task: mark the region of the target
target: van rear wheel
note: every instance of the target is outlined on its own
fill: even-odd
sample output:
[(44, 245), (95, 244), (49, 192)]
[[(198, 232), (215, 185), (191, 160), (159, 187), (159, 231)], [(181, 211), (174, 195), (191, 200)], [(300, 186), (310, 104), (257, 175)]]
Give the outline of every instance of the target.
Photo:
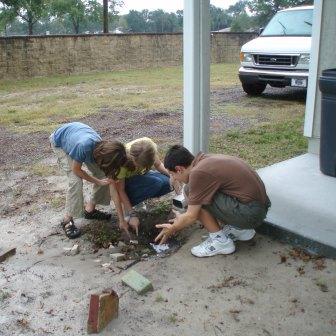
[(267, 84), (265, 83), (256, 82), (254, 83), (244, 83), (243, 81), (242, 85), (243, 89), (248, 95), (252, 95), (254, 96), (262, 94), (265, 89)]

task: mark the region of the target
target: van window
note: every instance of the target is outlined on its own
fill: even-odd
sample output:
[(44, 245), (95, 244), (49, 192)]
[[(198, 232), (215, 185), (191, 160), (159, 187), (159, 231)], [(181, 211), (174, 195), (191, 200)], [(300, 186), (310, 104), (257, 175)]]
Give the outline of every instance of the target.
[(311, 36), (312, 29), (313, 9), (305, 9), (303, 10), (293, 10), (278, 12), (271, 20), (265, 28), (261, 36)]

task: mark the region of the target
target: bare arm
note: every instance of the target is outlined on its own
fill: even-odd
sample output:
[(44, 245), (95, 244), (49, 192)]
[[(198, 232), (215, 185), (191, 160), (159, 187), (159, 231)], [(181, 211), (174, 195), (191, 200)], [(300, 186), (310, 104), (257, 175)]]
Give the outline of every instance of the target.
[(86, 173), (82, 168), (82, 163), (78, 162), (74, 160), (71, 168), (72, 168), (73, 173), (77, 175), (79, 177), (87, 181), (97, 185), (107, 185), (111, 183), (112, 181), (112, 180), (107, 178), (103, 179), (98, 179)]
[(161, 160), (160, 160), (158, 156), (157, 155), (154, 162), (154, 166), (156, 170), (165, 175), (170, 176), (169, 172), (168, 171), (164, 166), (164, 165)]
[(134, 212), (131, 204), (125, 190), (125, 180), (123, 179), (116, 184), (119, 196), (124, 207), (125, 215), (131, 217), (128, 217), (128, 222), (131, 227), (135, 230), (137, 236), (138, 234), (138, 230), (140, 223), (138, 218)]
[(159, 224), (155, 226), (158, 228), (162, 228), (162, 230), (159, 235), (155, 238), (155, 242), (160, 241), (160, 245), (166, 242), (169, 237), (186, 227), (190, 226), (192, 224), (198, 219), (201, 208), (201, 205), (189, 205), (187, 210), (185, 213), (180, 215), (175, 218), (172, 224), (167, 223), (163, 224)]
[(110, 184), (109, 189), (110, 187), (110, 194), (115, 206), (116, 211), (117, 211), (118, 218), (120, 225), (124, 220), (124, 216), (121, 201), (116, 186), (119, 183), (114, 181)]
[(132, 210), (132, 206), (126, 193), (125, 188), (125, 181), (124, 179), (117, 181), (116, 186), (117, 190), (120, 197), (121, 203), (123, 204), (125, 212), (129, 212), (128, 213)]

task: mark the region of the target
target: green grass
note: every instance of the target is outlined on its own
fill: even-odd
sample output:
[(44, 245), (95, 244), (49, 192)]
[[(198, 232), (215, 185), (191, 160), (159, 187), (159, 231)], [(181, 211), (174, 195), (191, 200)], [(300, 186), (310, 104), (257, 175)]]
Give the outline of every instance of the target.
[(218, 135), (213, 137), (210, 142), (210, 151), (216, 153), (222, 153), (239, 157), (250, 163), (254, 168), (258, 168), (296, 156), (305, 152), (307, 148), (307, 140), (303, 135), (303, 118), (299, 116), (291, 120), (287, 120), (273, 124), (266, 124), (257, 128), (253, 128), (244, 132), (240, 131), (231, 131), (222, 137)]
[[(182, 67), (159, 68), (87, 74), (83, 75), (59, 76), (23, 80), (1, 81), (0, 86), (0, 124), (25, 132), (40, 130), (50, 131), (61, 123), (93, 114), (98, 113), (100, 109), (121, 110), (126, 113), (130, 110), (138, 110), (142, 112), (161, 109), (175, 110), (182, 107), (183, 83)], [(237, 70), (237, 64), (213, 64), (211, 68), (211, 85), (216, 86), (230, 86), (238, 83)]]
[(156, 298), (155, 296), (155, 302), (160, 303), (161, 302), (165, 302), (166, 299), (160, 294), (157, 294)]

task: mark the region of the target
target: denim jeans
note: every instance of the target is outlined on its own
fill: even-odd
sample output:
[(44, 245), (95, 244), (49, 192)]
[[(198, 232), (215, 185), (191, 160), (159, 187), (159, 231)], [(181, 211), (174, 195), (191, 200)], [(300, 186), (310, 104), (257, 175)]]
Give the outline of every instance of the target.
[(152, 198), (163, 196), (171, 191), (169, 177), (156, 171), (150, 171), (143, 175), (136, 175), (125, 179), (125, 190), (127, 194), (132, 205), (133, 206), (142, 202), (147, 199)]

